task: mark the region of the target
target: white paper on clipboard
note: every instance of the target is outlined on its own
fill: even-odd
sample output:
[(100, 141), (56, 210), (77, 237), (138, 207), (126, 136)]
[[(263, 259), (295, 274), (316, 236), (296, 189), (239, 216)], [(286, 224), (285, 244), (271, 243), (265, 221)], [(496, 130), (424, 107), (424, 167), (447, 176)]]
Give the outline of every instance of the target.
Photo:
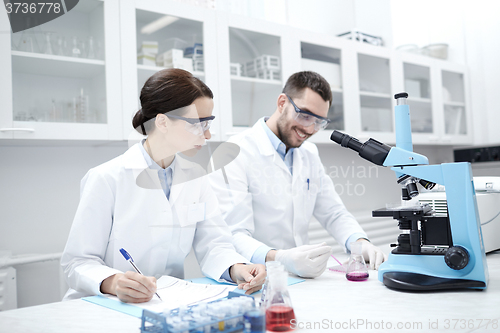
[[(193, 283), (170, 276), (163, 276), (157, 280), (157, 292), (164, 301), (160, 301), (155, 295), (149, 302), (141, 303), (136, 303), (133, 305), (158, 313), (167, 310), (175, 309), (183, 305), (189, 306), (201, 302), (207, 302), (226, 297), (230, 291), (234, 289), (235, 285), (210, 285)], [(117, 296), (108, 296), (110, 298), (118, 300)]]

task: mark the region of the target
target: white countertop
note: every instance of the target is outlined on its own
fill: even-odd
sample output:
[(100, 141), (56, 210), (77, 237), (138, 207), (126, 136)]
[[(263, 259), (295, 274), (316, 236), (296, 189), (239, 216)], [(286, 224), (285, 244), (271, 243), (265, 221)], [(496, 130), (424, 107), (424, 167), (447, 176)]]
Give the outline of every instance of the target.
[[(486, 255), (489, 271), (489, 282), (486, 290), (471, 290), (432, 292), (404, 292), (389, 289), (378, 280), (378, 271), (369, 271), (370, 275), (369, 280), (362, 282), (352, 282), (347, 280), (342, 273), (326, 271), (321, 277), (288, 287), (297, 319), (306, 327), (307, 322), (319, 322), (316, 330), (301, 329), (300, 332), (367, 332), (372, 327), (374, 332), (385, 332), (389, 331), (402, 332), (500, 332), (500, 251)], [(494, 330), (490, 322), (489, 329), (479, 328), (479, 324), (485, 325), (486, 321), (480, 322), (480, 319), (497, 320), (498, 324)], [(398, 330), (395, 326), (399, 323), (416, 328)], [(434, 326), (437, 319), (439, 329), (428, 329), (431, 321)], [(463, 319), (467, 320), (465, 329), (460, 328), (463, 323)], [(347, 256), (338, 259), (342, 262)], [(389, 322), (393, 329), (387, 328)], [(344, 327), (336, 330), (335, 326), (340, 327)], [(360, 324), (355, 326), (352, 322)], [(384, 321), (384, 329), (381, 328)], [(372, 326), (366, 323), (371, 322)]]
[[(369, 281), (359, 282), (349, 282), (342, 273), (326, 271), (322, 276), (288, 287), (291, 297), (297, 320), (305, 328), (296, 331), (305, 332), (457, 332), (500, 332), (500, 251), (486, 255), (489, 268), (489, 285), (485, 291), (471, 290), (423, 293), (403, 292), (390, 290), (377, 280), (377, 271), (370, 271)], [(125, 333), (130, 332), (139, 333), (140, 319), (81, 300), (73, 300), (0, 312), (0, 332), (38, 332), (65, 333), (82, 332), (103, 333), (116, 332)], [(497, 320), (496, 330), (489, 322), (488, 330), (484, 327), (488, 320)], [(313, 325), (316, 321), (316, 329), (306, 329), (306, 325)], [(397, 329), (398, 324), (406, 325), (407, 329)], [(439, 326), (436, 328), (429, 328), (430, 324)], [(348, 259), (346, 255), (338, 259)]]

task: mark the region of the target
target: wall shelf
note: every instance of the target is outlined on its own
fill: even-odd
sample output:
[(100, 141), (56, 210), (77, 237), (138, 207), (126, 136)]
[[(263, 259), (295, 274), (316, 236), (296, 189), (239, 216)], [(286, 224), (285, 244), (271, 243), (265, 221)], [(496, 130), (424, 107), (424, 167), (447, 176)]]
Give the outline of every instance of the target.
[[(149, 75), (151, 75), (161, 70), (166, 69), (166, 67), (154, 66), (144, 65), (138, 64), (137, 67), (137, 69), (141, 71), (150, 72), (151, 74)], [(198, 77), (202, 77), (205, 76), (205, 72), (197, 71), (193, 71), (191, 72), (194, 76)]]
[(105, 67), (105, 61), (101, 60), (69, 57), (64, 56), (50, 55), (18, 51), (12, 51), (12, 67), (14, 72), (30, 74), (79, 78), (91, 78), (103, 73)]
[(231, 76), (231, 80), (246, 82), (262, 84), (274, 85), (278, 85), (280, 86), (282, 85), (282, 81), (274, 80), (270, 80), (257, 78), (238, 76)]

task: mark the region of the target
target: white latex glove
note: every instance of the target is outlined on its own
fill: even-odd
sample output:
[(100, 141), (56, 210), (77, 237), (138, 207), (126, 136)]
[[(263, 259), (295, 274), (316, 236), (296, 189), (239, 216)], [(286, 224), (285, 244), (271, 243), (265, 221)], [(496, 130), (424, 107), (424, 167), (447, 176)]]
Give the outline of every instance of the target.
[(301, 277), (314, 278), (320, 276), (325, 270), (331, 251), (331, 247), (322, 242), (321, 244), (309, 245), (305, 245), (286, 250), (278, 250), (275, 256), (275, 260), (281, 262), (289, 272), (291, 272)]
[(382, 263), (388, 259), (387, 255), (382, 252), (381, 249), (375, 246), (370, 242), (366, 240), (362, 239), (363, 240), (359, 240), (362, 244), (362, 254), (365, 261), (369, 263), (369, 269), (373, 269), (377, 270)]

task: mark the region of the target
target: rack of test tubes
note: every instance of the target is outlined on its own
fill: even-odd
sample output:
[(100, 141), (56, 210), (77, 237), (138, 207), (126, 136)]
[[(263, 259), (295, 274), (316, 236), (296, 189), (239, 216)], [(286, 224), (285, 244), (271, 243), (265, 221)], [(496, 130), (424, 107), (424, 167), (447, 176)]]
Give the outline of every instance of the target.
[(191, 306), (184, 306), (173, 310), (169, 310), (159, 313), (143, 310), (141, 326), (141, 333), (195, 333), (226, 333), (240, 331), (244, 330), (244, 314), (255, 309), (254, 297), (233, 293), (231, 291), (229, 297), (207, 303), (202, 303)]

